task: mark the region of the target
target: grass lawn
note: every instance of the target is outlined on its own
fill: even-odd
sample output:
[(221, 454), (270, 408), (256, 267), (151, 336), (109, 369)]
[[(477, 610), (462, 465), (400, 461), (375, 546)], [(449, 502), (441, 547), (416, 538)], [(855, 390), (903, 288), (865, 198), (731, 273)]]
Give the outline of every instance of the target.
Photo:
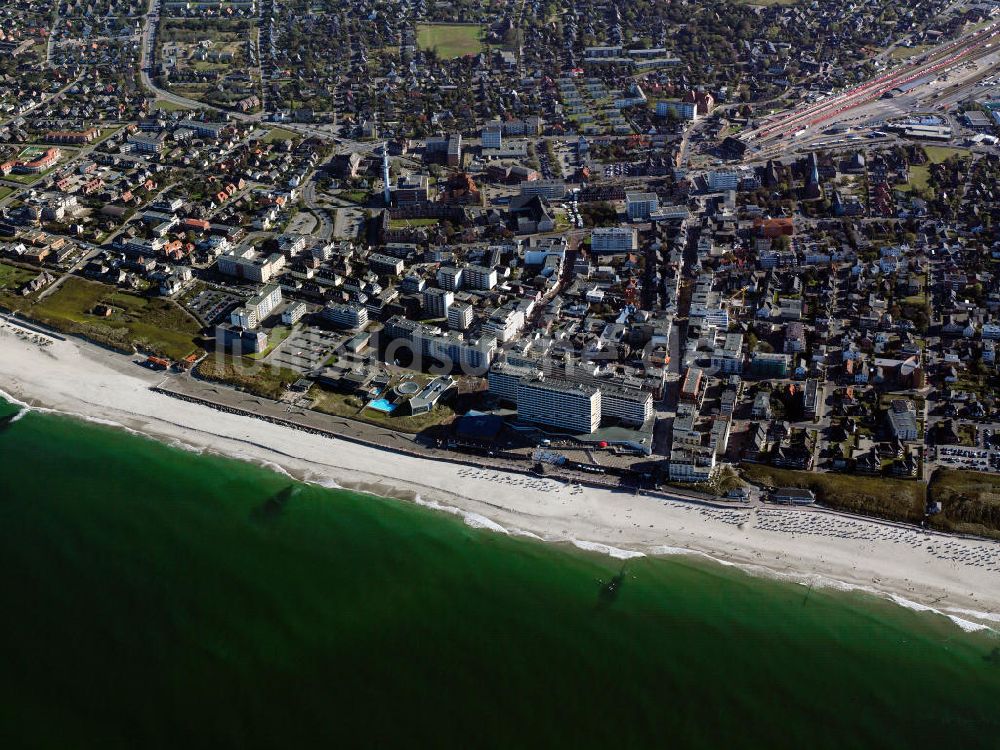
[(297, 141), (300, 137), (298, 134), (292, 131), (278, 127), (269, 130), (265, 136), (261, 140), (266, 143), (282, 142), (288, 140)]
[(928, 490), (929, 499), (942, 503), (942, 512), (931, 518), (931, 525), (952, 531), (1000, 537), (1000, 476), (972, 471), (939, 468), (932, 475)]
[(8, 186), (0, 185), (0, 200), (8, 196), (13, 193), (15, 189)]
[(902, 521), (919, 522), (924, 516), (926, 485), (919, 481), (894, 479), (886, 477), (867, 477), (825, 472), (809, 472), (779, 469), (768, 466), (746, 464), (740, 467), (742, 473), (748, 480), (774, 487), (796, 487), (814, 490), (818, 503), (835, 509)]
[[(56, 291), (39, 301), (30, 297), (20, 309), (31, 318), (68, 333), (81, 335), (98, 343), (127, 351), (135, 347), (143, 351), (150, 351), (174, 359), (180, 359), (197, 349), (195, 341), (200, 332), (200, 327), (196, 320), (172, 301), (162, 298), (147, 298), (124, 292), (104, 284), (71, 276)], [(99, 317), (91, 313), (97, 304), (109, 305), (113, 311), (110, 317)]]
[(933, 45), (918, 45), (911, 47), (906, 47), (902, 46), (894, 48), (890, 54), (890, 58), (896, 60), (904, 60), (918, 55), (928, 50), (933, 48)]
[(481, 52), (483, 48), (481, 40), (482, 28), (479, 24), (417, 24), (417, 43), (419, 48), (427, 50), (435, 49), (440, 58), (454, 58), (466, 55), (475, 55)]
[(290, 369), (273, 367), (269, 365), (251, 362), (237, 363), (230, 357), (220, 358), (209, 356), (202, 360), (196, 369), (198, 375), (208, 380), (226, 383), (256, 395), (274, 400), (280, 399), (289, 385), (295, 382), (299, 377), (298, 373)]
[(917, 165), (909, 167), (908, 180), (908, 184), (911, 189), (915, 191), (921, 191), (926, 190), (929, 186), (930, 170), (927, 165)]
[(356, 190), (354, 191), (348, 191), (340, 193), (339, 197), (345, 200), (360, 204), (364, 204), (367, 203), (371, 196), (368, 192), (360, 190)]
[(942, 146), (925, 145), (924, 150), (931, 164), (942, 163), (952, 156), (956, 155), (961, 156), (967, 156), (971, 153), (966, 149)]
[(50, 173), (54, 168), (54, 167), (41, 173), (30, 174), (18, 174), (12, 173), (6, 176), (5, 179), (19, 183), (25, 186), (32, 185), (43, 177)]
[(169, 112), (174, 111), (184, 111), (190, 109), (187, 106), (163, 99), (159, 99), (154, 102), (152, 109)]
[(286, 339), (293, 329), (285, 326), (276, 326), (268, 332), (268, 345), (262, 352), (252, 353), (246, 356), (251, 359), (256, 360), (260, 360), (267, 356), (276, 347)]
[(417, 218), (413, 219), (396, 219), (390, 220), (390, 229), (396, 229), (413, 228), (434, 226), (438, 224), (440, 220), (432, 218)]
[(11, 292), (15, 291), (28, 281), (36, 276), (37, 274), (25, 269), (5, 264), (0, 263), (0, 290)]

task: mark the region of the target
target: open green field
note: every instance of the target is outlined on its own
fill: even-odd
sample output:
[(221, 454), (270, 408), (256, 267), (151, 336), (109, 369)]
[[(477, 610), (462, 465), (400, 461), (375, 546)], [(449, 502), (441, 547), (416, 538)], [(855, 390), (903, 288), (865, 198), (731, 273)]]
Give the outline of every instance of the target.
[(266, 143), (282, 142), (288, 140), (296, 141), (300, 139), (301, 136), (294, 132), (280, 127), (276, 127), (269, 130), (265, 136), (261, 140)]
[(0, 200), (5, 198), (14, 192), (14, 188), (8, 186), (0, 185)]
[(925, 145), (924, 150), (931, 164), (937, 164), (942, 163), (952, 156), (967, 156), (971, 153), (966, 149), (943, 146)]
[(926, 486), (918, 481), (893, 479), (886, 477), (862, 477), (838, 473), (785, 470), (757, 464), (746, 464), (741, 466), (742, 475), (751, 481), (773, 487), (794, 487), (812, 490), (821, 504), (835, 509), (895, 520), (917, 522), (923, 518)]
[(416, 218), (412, 219), (396, 219), (390, 220), (390, 228), (395, 229), (416, 228), (434, 226), (439, 224), (439, 220), (432, 218)]
[(230, 357), (224, 358), (209, 356), (202, 360), (197, 366), (197, 374), (205, 379), (229, 384), (253, 394), (274, 400), (280, 399), (289, 385), (299, 379), (299, 374), (290, 369), (273, 367), (269, 365), (249, 361), (239, 362)]
[(1000, 537), (1000, 476), (978, 472), (940, 468), (932, 475), (928, 490), (929, 500), (941, 502), (942, 512), (931, 519), (933, 525), (950, 531)]
[(189, 109), (187, 106), (163, 99), (157, 99), (152, 106), (152, 110), (158, 110), (167, 112), (178, 111), (185, 111)]
[[(133, 348), (158, 354), (174, 359), (180, 359), (196, 350), (196, 339), (201, 330), (196, 320), (170, 300), (159, 298), (147, 298), (124, 292), (104, 284), (71, 276), (54, 292), (40, 300), (30, 297), (17, 306), (24, 314), (42, 323), (66, 332), (83, 336), (100, 344), (127, 351)], [(106, 318), (94, 315), (93, 310), (100, 303), (112, 308), (112, 315)]]
[(14, 266), (0, 263), (0, 289), (9, 292), (16, 290), (36, 275), (31, 271)]
[(477, 24), (417, 24), (417, 44), (421, 49), (430, 50), (435, 50), (440, 58), (454, 58), (466, 55), (477, 55), (484, 49), (481, 41), (482, 27)]
[(921, 54), (933, 48), (934, 45), (917, 45), (912, 47), (908, 47), (902, 46), (894, 48), (890, 54), (890, 58), (896, 60), (904, 60)]
[(929, 187), (930, 171), (928, 165), (913, 165), (909, 167), (908, 178), (908, 189), (915, 191), (921, 191), (925, 190)]

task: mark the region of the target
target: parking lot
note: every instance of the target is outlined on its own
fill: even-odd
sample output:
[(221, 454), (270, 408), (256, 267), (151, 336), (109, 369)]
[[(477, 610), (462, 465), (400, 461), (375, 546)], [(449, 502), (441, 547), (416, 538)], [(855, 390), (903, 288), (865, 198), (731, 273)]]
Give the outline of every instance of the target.
[(271, 352), (265, 361), (272, 366), (288, 368), (301, 373), (306, 373), (319, 368), (342, 343), (345, 339), (344, 335), (331, 332), (316, 328), (304, 328), (294, 332)]
[(1000, 452), (980, 448), (957, 446), (938, 446), (937, 451), (937, 459), (939, 463), (950, 468), (985, 471), (994, 470), (1000, 466)]
[(207, 326), (211, 326), (227, 318), (232, 309), (242, 302), (242, 298), (236, 295), (216, 290), (207, 289), (200, 292), (192, 299), (186, 303), (186, 308)]

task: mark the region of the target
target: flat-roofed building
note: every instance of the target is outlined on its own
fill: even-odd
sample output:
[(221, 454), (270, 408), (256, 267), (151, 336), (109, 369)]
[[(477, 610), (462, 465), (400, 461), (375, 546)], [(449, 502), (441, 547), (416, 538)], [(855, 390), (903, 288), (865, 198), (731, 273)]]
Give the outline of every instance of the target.
[(601, 393), (598, 388), (581, 384), (573, 384), (557, 381), (549, 381), (539, 378), (530, 380), (522, 379), (517, 386), (517, 400), (518, 418), (526, 422), (544, 425), (579, 433), (590, 434), (598, 429), (601, 419)]
[(650, 219), (650, 214), (658, 209), (659, 205), (658, 196), (654, 193), (644, 192), (627, 192), (625, 196), (626, 208), (626, 212), (627, 216), (630, 221), (638, 221)]
[(593, 229), (591, 237), (591, 253), (596, 254), (611, 254), (632, 252), (637, 249), (637, 233), (634, 227), (602, 227)]
[(462, 135), (456, 132), (449, 137), (447, 145), (447, 162), (448, 166), (453, 166), (457, 167), (461, 165), (462, 159)]
[(287, 307), (282, 313), (281, 319), (283, 324), (287, 326), (295, 325), (303, 317), (307, 311), (306, 304), (299, 302), (295, 302)]
[(282, 290), (278, 284), (273, 283), (265, 286), (258, 294), (253, 296), (242, 306), (231, 312), (231, 323), (235, 326), (250, 330), (254, 329), (282, 302)]
[(653, 402), (652, 395), (649, 391), (601, 385), (601, 412), (603, 418), (611, 418), (630, 425), (641, 426), (653, 417)]
[(489, 267), (477, 265), (469, 265), (464, 268), (462, 272), (462, 284), (466, 289), (483, 290), (491, 290), (497, 285), (497, 273), (495, 269)]
[(903, 441), (916, 440), (918, 436), (918, 426), (916, 414), (916, 407), (913, 401), (906, 399), (893, 399), (887, 414), (890, 428), (894, 436)]
[(788, 376), (789, 366), (791, 358), (788, 354), (765, 352), (755, 352), (752, 356), (750, 365), (751, 373), (755, 376), (765, 378), (784, 378)]
[(494, 394), (503, 400), (512, 404), (517, 404), (517, 386), (522, 380), (538, 377), (539, 369), (528, 366), (519, 366), (503, 362), (499, 362), (492, 365), (487, 375), (488, 387), (489, 392)]
[(454, 330), (463, 331), (469, 328), (472, 324), (474, 316), (473, 309), (471, 305), (463, 303), (455, 303), (448, 309), (447, 314), (448, 325), (449, 329)]
[(322, 312), (321, 317), (335, 326), (342, 329), (357, 330), (366, 327), (369, 320), (367, 308), (363, 305), (351, 304), (327, 305)]
[(563, 180), (552, 179), (548, 180), (529, 180), (521, 181), (519, 187), (520, 195), (525, 196), (529, 196), (538, 195), (550, 200), (558, 200), (564, 198), (567, 191), (566, 184)]
[(384, 275), (392, 275), (397, 276), (401, 274), (405, 266), (404, 261), (400, 258), (386, 254), (374, 253), (368, 257), (368, 263), (369, 267), (373, 272)]
[(439, 287), (445, 290), (452, 291), (456, 291), (460, 289), (463, 281), (463, 269), (451, 266), (443, 266), (437, 271), (436, 280)]
[(261, 283), (267, 283), (285, 266), (286, 260), (285, 256), (277, 252), (266, 256), (260, 256), (251, 248), (238, 248), (219, 256), (218, 263), (219, 273)]
[(712, 353), (711, 364), (721, 374), (741, 374), (743, 369), (743, 333), (728, 333), (724, 336), (721, 346), (716, 346)]
[(449, 310), (454, 300), (454, 294), (450, 291), (431, 287), (423, 290), (423, 307), (426, 314), (431, 317), (436, 318), (448, 318)]

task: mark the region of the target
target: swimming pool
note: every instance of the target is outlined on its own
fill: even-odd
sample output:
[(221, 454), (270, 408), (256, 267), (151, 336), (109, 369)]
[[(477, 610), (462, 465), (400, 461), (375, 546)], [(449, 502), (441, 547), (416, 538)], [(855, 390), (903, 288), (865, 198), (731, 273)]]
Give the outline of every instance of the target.
[(371, 401), (368, 405), (368, 407), (384, 413), (391, 413), (396, 407), (396, 405), (383, 398)]

